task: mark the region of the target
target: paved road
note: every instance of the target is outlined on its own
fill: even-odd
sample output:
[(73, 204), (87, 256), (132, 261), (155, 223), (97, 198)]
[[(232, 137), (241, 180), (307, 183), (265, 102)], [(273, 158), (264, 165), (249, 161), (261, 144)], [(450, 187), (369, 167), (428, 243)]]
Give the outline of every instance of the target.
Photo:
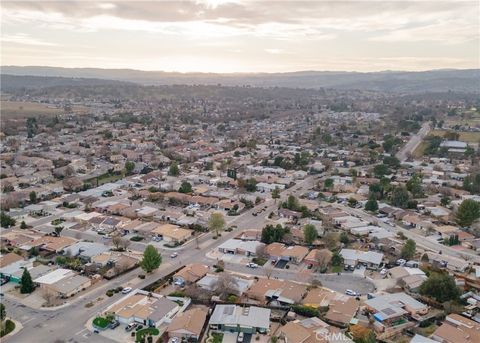
[(405, 236), (414, 240), (418, 246), (426, 250), (435, 252), (437, 253), (441, 251), (443, 255), (451, 256), (462, 259), (467, 255), (471, 262), (480, 263), (480, 256), (473, 253), (462, 251), (458, 251), (442, 244), (425, 239), (425, 237), (403, 228), (397, 225), (392, 226), (381, 221), (377, 218), (359, 209), (355, 209), (339, 204), (334, 204), (334, 206), (350, 214), (353, 214), (368, 222), (374, 222), (379, 224), (377, 225), (395, 233), (402, 232)]
[(430, 130), (430, 126), (428, 122), (424, 123), (420, 129), (415, 135), (411, 136), (409, 141), (397, 152), (396, 156), (401, 162), (405, 162), (406, 161), (409, 154), (413, 153), (418, 146), (426, 135), (427, 135)]
[[(269, 221), (267, 217), (269, 213), (277, 208), (278, 202), (283, 200), (290, 194), (298, 195), (306, 190), (314, 182), (314, 177), (310, 176), (282, 194), (282, 198), (275, 201), (270, 199), (238, 216), (228, 218), (229, 225), (237, 225), (239, 229), (231, 232), (224, 232), (220, 238), (213, 240), (211, 232), (200, 238), (198, 242), (193, 241), (184, 246), (176, 259), (171, 259), (168, 253), (163, 253), (164, 261), (160, 268), (143, 280), (137, 277), (141, 272), (137, 269), (93, 289), (73, 300), (68, 306), (52, 311), (32, 309), (20, 304), (7, 293), (4, 300), (8, 315), (22, 323), (25, 328), (7, 341), (24, 343), (35, 342), (88, 342), (92, 343), (101, 342), (112, 342), (106, 338), (91, 333), (85, 327), (85, 323), (92, 317), (119, 299), (122, 295), (118, 294), (109, 299), (104, 293), (107, 289), (119, 286), (130, 286), (138, 288), (142, 288), (182, 266), (194, 262), (213, 265), (214, 261), (206, 258), (205, 253), (238, 234), (239, 230), (249, 228), (261, 228)], [(359, 280), (351, 275), (339, 276), (334, 275), (317, 277), (328, 287), (342, 291), (354, 283), (358, 290), (368, 289), (369, 285), (365, 280)], [(274, 277), (296, 279), (298, 274), (284, 270), (274, 272)], [(247, 272), (246, 267), (235, 265), (228, 265), (227, 270)], [(251, 214), (267, 205), (267, 210), (255, 217)], [(99, 298), (104, 298), (94, 306), (88, 308), (84, 306), (88, 303), (94, 302)], [(53, 219), (49, 217), (40, 219), (46, 223)], [(253, 273), (265, 273), (259, 269)], [(364, 282), (366, 286), (360, 286), (358, 282)]]

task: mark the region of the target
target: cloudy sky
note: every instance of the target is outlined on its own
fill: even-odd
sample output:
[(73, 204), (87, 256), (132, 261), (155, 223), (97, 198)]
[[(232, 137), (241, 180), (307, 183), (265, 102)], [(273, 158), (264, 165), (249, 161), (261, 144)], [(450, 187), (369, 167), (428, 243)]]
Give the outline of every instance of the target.
[(480, 1), (437, 0), (395, 1), (384, 0), (372, 1), (253, 1), (248, 0), (160, 1), (143, 2), (139, 1), (1, 1), (1, 65), (40, 65), (72, 67), (130, 68), (148, 70), (219, 72), (280, 72), (310, 70), (374, 71), (383, 70), (423, 70), (445, 68), (479, 68), (480, 34)]

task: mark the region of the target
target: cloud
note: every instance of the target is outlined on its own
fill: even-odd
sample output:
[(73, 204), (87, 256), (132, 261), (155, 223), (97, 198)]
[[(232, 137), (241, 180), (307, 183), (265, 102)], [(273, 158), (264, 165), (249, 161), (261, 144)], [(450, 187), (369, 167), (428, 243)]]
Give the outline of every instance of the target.
[(4, 43), (10, 43), (26, 45), (41, 46), (57, 46), (57, 44), (50, 42), (45, 41), (35, 38), (32, 37), (27, 34), (21, 33), (16, 33), (18, 34), (10, 35), (2, 35), (1, 38), (1, 42)]

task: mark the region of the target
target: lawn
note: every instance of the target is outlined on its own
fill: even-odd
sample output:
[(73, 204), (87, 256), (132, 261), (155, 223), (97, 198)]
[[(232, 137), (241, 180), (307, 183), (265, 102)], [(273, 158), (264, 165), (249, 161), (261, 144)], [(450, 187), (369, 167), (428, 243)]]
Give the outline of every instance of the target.
[(12, 332), (15, 328), (15, 323), (9, 319), (7, 319), (4, 324), (4, 326), (2, 330), (0, 332), (0, 337), (2, 337)]
[(252, 262), (258, 264), (259, 266), (263, 266), (268, 260), (269, 259), (261, 258), (254, 258), (253, 257)]
[(136, 332), (136, 342), (141, 342), (145, 336), (151, 335), (154, 336), (159, 335), (159, 331), (157, 328), (153, 327), (151, 328), (145, 328), (140, 330)]
[(342, 266), (332, 266), (332, 271), (333, 273), (337, 273), (342, 272)]
[(110, 323), (110, 321), (103, 317), (96, 317), (93, 321), (93, 325), (98, 328), (103, 329), (107, 328)]
[(212, 340), (208, 341), (211, 343), (222, 343), (223, 339), (223, 334), (221, 333), (212, 333)]
[[(459, 140), (468, 143), (479, 143), (480, 141), (480, 132), (473, 132), (467, 131), (459, 132), (461, 131), (456, 131), (459, 135)], [(446, 130), (431, 130), (430, 135), (438, 136), (443, 137), (446, 132), (449, 132)]]

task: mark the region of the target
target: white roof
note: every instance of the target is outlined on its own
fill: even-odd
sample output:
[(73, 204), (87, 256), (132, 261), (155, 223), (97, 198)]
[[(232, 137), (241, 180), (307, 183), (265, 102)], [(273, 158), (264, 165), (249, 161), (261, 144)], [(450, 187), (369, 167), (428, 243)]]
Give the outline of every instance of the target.
[(244, 241), (236, 239), (229, 239), (219, 246), (218, 248), (221, 249), (233, 250), (238, 249), (254, 253), (256, 252), (258, 247), (260, 246), (264, 246), (265, 244), (258, 241)]
[(34, 282), (42, 284), (46, 284), (48, 285), (53, 284), (61, 280), (66, 277), (73, 275), (74, 273), (72, 270), (60, 268), (53, 271), (34, 280)]
[(357, 250), (349, 249), (343, 249), (339, 252), (345, 260), (351, 260), (371, 263), (376, 264), (380, 264), (383, 259), (383, 253), (379, 253), (371, 251), (367, 251), (367, 252)]

